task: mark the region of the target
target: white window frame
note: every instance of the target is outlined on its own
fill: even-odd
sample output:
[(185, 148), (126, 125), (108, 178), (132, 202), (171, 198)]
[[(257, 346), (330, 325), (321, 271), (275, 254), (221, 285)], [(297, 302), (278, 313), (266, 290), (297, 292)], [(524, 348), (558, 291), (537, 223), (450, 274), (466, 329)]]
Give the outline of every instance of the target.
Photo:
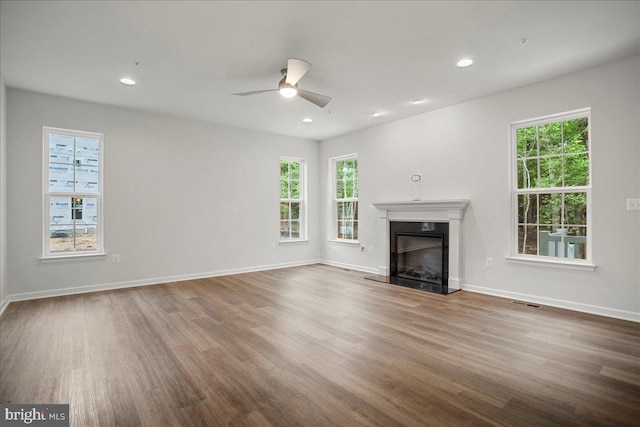
[(338, 216), (337, 212), (338, 202), (357, 202), (359, 207), (359, 197), (337, 199), (337, 163), (339, 162), (353, 159), (358, 160), (358, 175), (356, 179), (358, 183), (358, 197), (359, 195), (359, 178), (360, 166), (357, 152), (345, 155), (329, 158), (330, 183), (331, 215), (331, 225), (330, 227), (331, 231), (328, 240), (333, 242), (351, 244), (359, 244), (360, 229), (359, 228), (359, 220), (353, 220), (357, 224), (357, 232), (358, 238), (352, 239), (346, 239), (338, 237)]
[[(592, 239), (592, 186), (593, 178), (592, 169), (593, 159), (591, 153), (592, 142), (591, 137), (591, 108), (586, 108), (511, 123), (510, 127), (509, 146), (509, 151), (511, 206), (511, 253), (506, 258), (510, 262), (534, 265), (542, 265), (548, 267), (555, 267), (578, 270), (594, 271), (596, 266), (593, 262)], [(518, 171), (517, 130), (523, 128), (570, 120), (585, 117), (588, 121), (589, 142), (587, 152), (589, 159), (589, 183), (585, 186), (544, 187), (528, 189), (518, 189)], [(524, 254), (519, 254), (518, 227), (518, 196), (522, 194), (545, 194), (554, 193), (559, 194), (569, 192), (585, 192), (587, 197), (586, 210), (586, 259), (580, 259), (540, 255)]]
[[(104, 245), (104, 210), (103, 195), (104, 135), (100, 133), (57, 128), (45, 126), (43, 130), (43, 213), (42, 256), (41, 261), (63, 259), (101, 256), (105, 256)], [(76, 138), (87, 138), (99, 140), (98, 179), (98, 193), (79, 192), (51, 192), (49, 188), (49, 162), (50, 150), (49, 146), (50, 134), (70, 136)], [(63, 252), (51, 252), (50, 247), (50, 197), (89, 198), (97, 198), (97, 222), (96, 226), (97, 240), (97, 248), (90, 250), (79, 250), (74, 247), (73, 251)]]
[[(283, 238), (280, 232), (280, 243), (283, 244), (300, 242), (304, 242), (308, 241), (307, 236), (307, 168), (305, 159), (301, 158), (285, 156), (280, 156), (280, 164), (282, 161), (291, 162), (295, 162), (299, 164), (299, 185), (300, 197), (299, 199), (281, 198), (279, 203), (288, 203), (295, 202), (300, 203), (299, 222), (299, 237), (295, 238)], [(290, 214), (289, 216), (289, 221), (291, 221)]]

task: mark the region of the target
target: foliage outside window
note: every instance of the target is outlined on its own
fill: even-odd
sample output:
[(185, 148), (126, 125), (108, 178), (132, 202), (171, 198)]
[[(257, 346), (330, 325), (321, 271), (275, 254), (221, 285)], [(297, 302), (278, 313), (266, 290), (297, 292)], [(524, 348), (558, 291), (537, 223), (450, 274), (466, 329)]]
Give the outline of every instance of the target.
[(102, 228), (102, 159), (103, 135), (99, 134), (44, 127), (44, 228), (43, 257), (103, 253)]
[(281, 241), (302, 240), (306, 238), (305, 233), (306, 225), (304, 219), (305, 218), (304, 193), (304, 161), (300, 159), (283, 158), (280, 161), (280, 237)]
[(571, 259), (590, 260), (589, 202), (591, 191), (590, 168), (590, 111), (587, 109), (538, 120), (518, 123), (512, 127), (516, 158), (515, 196), (516, 226), (516, 254)]
[(332, 159), (333, 167), (333, 178), (334, 216), (335, 238), (342, 240), (358, 241), (358, 163), (357, 154), (343, 157)]

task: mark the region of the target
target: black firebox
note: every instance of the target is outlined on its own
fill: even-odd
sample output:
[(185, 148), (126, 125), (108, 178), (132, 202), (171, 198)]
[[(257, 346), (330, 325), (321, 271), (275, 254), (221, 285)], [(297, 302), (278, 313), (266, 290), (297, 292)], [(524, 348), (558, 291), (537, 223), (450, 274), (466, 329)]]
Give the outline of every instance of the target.
[(449, 293), (448, 284), (449, 230), (449, 224), (437, 222), (409, 222), (391, 221), (390, 226), (390, 273), (389, 282), (393, 284), (445, 295)]

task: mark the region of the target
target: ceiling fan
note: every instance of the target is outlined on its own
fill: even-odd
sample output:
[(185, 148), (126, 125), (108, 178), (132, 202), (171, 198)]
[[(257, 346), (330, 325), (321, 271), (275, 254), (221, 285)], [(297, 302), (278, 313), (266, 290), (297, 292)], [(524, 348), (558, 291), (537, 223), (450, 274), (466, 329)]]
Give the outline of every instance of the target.
[(272, 89), (246, 92), (233, 94), (233, 95), (244, 96), (276, 91), (279, 91), (282, 96), (289, 98), (296, 96), (296, 95), (322, 108), (324, 108), (332, 99), (331, 97), (304, 90), (298, 87), (298, 83), (303, 76), (308, 72), (311, 67), (310, 63), (306, 61), (298, 59), (288, 59), (287, 68), (281, 70), (282, 80), (279, 82), (278, 89)]

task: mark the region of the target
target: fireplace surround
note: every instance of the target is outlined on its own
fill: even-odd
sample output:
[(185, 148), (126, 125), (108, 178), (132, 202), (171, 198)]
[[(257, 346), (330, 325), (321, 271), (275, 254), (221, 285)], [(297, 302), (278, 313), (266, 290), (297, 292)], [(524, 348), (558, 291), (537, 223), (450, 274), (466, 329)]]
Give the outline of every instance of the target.
[[(415, 287), (426, 291), (446, 294), (459, 290), (463, 279), (462, 275), (461, 260), (462, 253), (461, 242), (461, 225), (469, 200), (465, 199), (447, 200), (393, 201), (385, 201), (373, 203), (374, 207), (378, 210), (380, 220), (385, 222), (383, 228), (386, 232), (380, 244), (386, 249), (379, 252), (379, 276), (385, 277), (388, 283), (401, 282), (411, 280), (406, 274), (398, 279), (397, 271), (392, 270), (392, 237), (392, 223), (416, 223), (421, 232), (430, 226), (422, 225), (432, 223), (435, 228), (439, 228), (437, 234), (444, 236), (442, 225), (446, 224), (448, 241), (442, 253), (443, 259), (447, 271), (443, 273), (440, 286), (428, 286), (432, 280), (428, 278), (422, 281), (423, 285), (409, 287)], [(414, 272), (409, 275), (419, 275), (423, 272)], [(410, 230), (404, 234), (416, 234)], [(425, 255), (429, 258), (435, 255)]]

